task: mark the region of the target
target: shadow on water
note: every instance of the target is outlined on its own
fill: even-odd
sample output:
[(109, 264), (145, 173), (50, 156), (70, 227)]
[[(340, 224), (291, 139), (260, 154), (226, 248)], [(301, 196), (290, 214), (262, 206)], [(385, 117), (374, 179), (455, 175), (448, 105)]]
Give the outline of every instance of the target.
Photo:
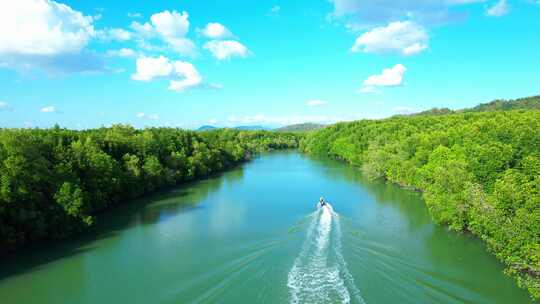
[(98, 241), (114, 237), (123, 231), (132, 227), (150, 225), (165, 221), (177, 214), (187, 212), (193, 212), (205, 208), (201, 203), (206, 197), (225, 186), (230, 186), (242, 180), (244, 176), (242, 164), (225, 172), (218, 173), (201, 180), (186, 183), (176, 187), (160, 191), (156, 193), (110, 207), (107, 211), (99, 215), (96, 225), (82, 234), (72, 238), (61, 240), (55, 240), (44, 242), (23, 248), (12, 254), (3, 257), (0, 261), (0, 281), (14, 275), (19, 275), (41, 269), (58, 260), (89, 252), (99, 246)]

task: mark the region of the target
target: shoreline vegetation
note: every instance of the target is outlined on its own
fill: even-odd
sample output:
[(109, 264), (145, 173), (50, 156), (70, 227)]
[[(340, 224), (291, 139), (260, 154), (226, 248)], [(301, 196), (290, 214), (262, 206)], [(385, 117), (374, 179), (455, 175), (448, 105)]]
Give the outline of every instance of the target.
[(108, 128), (79, 131), (64, 129), (57, 126), (50, 129), (0, 129), (0, 256), (24, 246), (52, 239), (62, 239), (83, 232), (93, 225), (98, 214), (111, 206), (153, 193), (161, 189), (200, 179), (225, 170), (250, 159), (254, 154), (275, 149), (298, 148), (298, 134), (258, 131), (245, 131), (226, 129), (199, 132), (168, 128), (152, 128), (138, 130), (126, 125), (116, 125)]
[(491, 252), (507, 266), (505, 272), (515, 278), (519, 286), (527, 289), (533, 298), (538, 299), (540, 295), (540, 131), (540, 111), (533, 110), (487, 111), (485, 112), (462, 112), (447, 114), (432, 114), (401, 116), (380, 120), (368, 120), (340, 123), (310, 133), (300, 141), (300, 150), (309, 154), (337, 158), (359, 168), (371, 179), (382, 179), (413, 190), (421, 191), (425, 202), (433, 219), (455, 231), (469, 232), (483, 240)]

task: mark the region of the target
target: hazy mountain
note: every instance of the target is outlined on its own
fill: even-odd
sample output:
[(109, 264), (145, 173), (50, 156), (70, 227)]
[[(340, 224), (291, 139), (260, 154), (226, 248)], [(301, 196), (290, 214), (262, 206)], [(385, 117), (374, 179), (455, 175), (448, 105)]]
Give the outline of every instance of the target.
[(207, 131), (217, 129), (219, 128), (214, 126), (208, 125), (204, 125), (195, 130), (198, 131)]

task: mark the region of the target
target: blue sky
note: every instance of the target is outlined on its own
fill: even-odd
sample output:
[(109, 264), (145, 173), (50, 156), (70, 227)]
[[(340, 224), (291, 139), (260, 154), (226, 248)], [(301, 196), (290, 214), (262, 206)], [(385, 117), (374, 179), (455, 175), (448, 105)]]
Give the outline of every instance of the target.
[(462, 108), (499, 98), (515, 98), (540, 94), (540, 0), (416, 0), (373, 1), (359, 0), (233, 1), (204, 0), (74, 1), (21, 0), (4, 5), (0, 13), (0, 127), (49, 127), (56, 123), (65, 127), (77, 129), (105, 126), (115, 123), (128, 123), (137, 127), (162, 126), (193, 128), (206, 124), (225, 126), (258, 124), (272, 126), (311, 121), (324, 123), (365, 118), (378, 118), (437, 107)]

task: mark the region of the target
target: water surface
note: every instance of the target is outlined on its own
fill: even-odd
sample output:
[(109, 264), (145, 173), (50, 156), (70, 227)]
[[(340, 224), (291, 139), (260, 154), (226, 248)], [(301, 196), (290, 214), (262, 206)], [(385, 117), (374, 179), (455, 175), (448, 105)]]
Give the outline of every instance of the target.
[[(278, 152), (264, 155), (249, 163), (218, 176), (171, 190), (115, 208), (102, 217), (96, 230), (79, 238), (20, 253), (0, 262), (0, 297), (2, 303), (331, 303), (530, 303), (527, 293), (502, 273), (503, 268), (478, 240), (468, 236), (454, 233), (432, 223), (419, 194), (386, 183), (366, 181), (358, 170), (336, 161), (313, 159), (295, 152)], [(316, 202), (322, 194), (332, 203), (326, 207), (317, 209)]]

